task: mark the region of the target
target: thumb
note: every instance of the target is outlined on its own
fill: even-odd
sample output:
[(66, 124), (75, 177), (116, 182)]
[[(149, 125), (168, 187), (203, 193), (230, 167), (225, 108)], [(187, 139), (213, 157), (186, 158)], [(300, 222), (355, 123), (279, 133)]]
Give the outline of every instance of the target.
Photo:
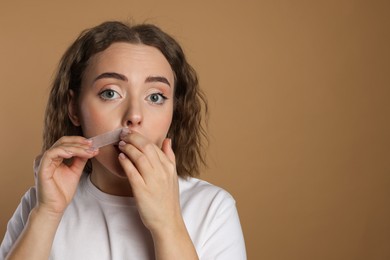
[(168, 158), (171, 162), (175, 163), (175, 155), (172, 149), (172, 140), (170, 138), (166, 138), (163, 142), (162, 146), (162, 150), (164, 153)]

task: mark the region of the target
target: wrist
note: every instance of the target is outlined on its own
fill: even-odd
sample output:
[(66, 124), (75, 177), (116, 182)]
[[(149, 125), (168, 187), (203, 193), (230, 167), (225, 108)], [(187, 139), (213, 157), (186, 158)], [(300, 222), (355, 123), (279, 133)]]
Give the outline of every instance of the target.
[(30, 217), (40, 221), (42, 221), (50, 223), (58, 223), (61, 221), (63, 214), (64, 213), (55, 212), (48, 210), (44, 207), (40, 206), (35, 206), (37, 207), (33, 208), (30, 214)]
[(154, 239), (168, 240), (177, 239), (183, 236), (183, 234), (187, 234), (187, 230), (184, 222), (182, 218), (180, 218), (165, 224), (158, 225), (156, 228), (151, 228), (150, 230), (151, 234)]

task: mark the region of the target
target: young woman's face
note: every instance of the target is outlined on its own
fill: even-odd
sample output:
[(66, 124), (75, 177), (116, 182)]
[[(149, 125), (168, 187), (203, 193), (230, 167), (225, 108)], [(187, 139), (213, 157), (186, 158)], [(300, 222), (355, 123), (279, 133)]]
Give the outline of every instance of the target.
[[(173, 117), (174, 77), (173, 72), (167, 60), (157, 48), (140, 44), (114, 43), (104, 51), (95, 55), (91, 59), (83, 77), (80, 96), (78, 104), (77, 115), (85, 137), (89, 138), (122, 127), (126, 127), (141, 134), (151, 142), (160, 147), (168, 132)], [(92, 160), (95, 171), (95, 164), (102, 166), (115, 175), (124, 177), (125, 175), (118, 161), (119, 150), (113, 144), (100, 149), (99, 155)]]

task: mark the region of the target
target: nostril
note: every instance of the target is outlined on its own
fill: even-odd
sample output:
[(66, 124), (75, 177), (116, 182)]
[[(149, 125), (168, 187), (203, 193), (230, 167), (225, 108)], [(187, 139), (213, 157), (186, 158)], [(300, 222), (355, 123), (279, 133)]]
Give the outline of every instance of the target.
[(137, 120), (128, 120), (126, 123), (126, 125), (127, 127), (132, 126), (139, 125), (141, 124), (141, 120), (135, 119)]

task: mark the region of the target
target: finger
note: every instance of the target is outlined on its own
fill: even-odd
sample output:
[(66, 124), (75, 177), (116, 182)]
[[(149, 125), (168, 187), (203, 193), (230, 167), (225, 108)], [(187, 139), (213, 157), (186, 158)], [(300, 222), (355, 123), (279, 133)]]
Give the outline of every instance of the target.
[(155, 149), (156, 145), (149, 140), (144, 136), (134, 131), (124, 137), (125, 142), (134, 146), (140, 151), (144, 154), (146, 155), (152, 165), (153, 160), (155, 162), (157, 158), (158, 160), (158, 154), (157, 154)]
[(175, 164), (175, 155), (173, 150), (172, 149), (172, 140), (170, 138), (166, 138), (163, 142), (162, 147), (162, 149), (161, 149), (163, 152), (171, 162)]
[(140, 174), (144, 175), (153, 170), (153, 167), (149, 159), (146, 154), (143, 153), (139, 150), (133, 145), (131, 144), (127, 144), (123, 141), (120, 141), (118, 146), (121, 151), (125, 154), (135, 167), (138, 171)]
[(175, 155), (171, 147), (171, 139), (166, 138), (163, 142), (162, 147), (161, 149), (157, 148), (156, 147), (156, 151), (159, 156), (161, 164), (164, 168), (168, 174), (169, 173), (176, 174), (176, 168)]
[(71, 166), (70, 167), (71, 172), (79, 178), (82, 174), (86, 164), (88, 160), (84, 158), (83, 158), (78, 157), (74, 158)]
[(92, 141), (85, 138), (86, 137), (78, 136), (63, 136), (54, 143), (53, 147), (59, 146), (68, 143), (73, 143), (83, 145), (81, 144), (87, 145), (91, 145), (92, 143)]
[(100, 149), (93, 149), (90, 147), (70, 145), (63, 145), (52, 149), (63, 150), (72, 155), (72, 157), (76, 157), (87, 158), (87, 159), (91, 158), (96, 155), (99, 150)]
[(72, 143), (62, 143), (64, 144), (57, 145), (52, 147), (52, 148), (57, 147), (75, 147), (82, 148), (88, 150), (88, 149), (92, 149), (92, 144), (88, 144)]
[[(81, 173), (82, 173), (89, 158), (74, 157), (71, 165), (70, 166), (70, 170), (75, 173), (81, 175)], [(94, 155), (95, 157), (98, 153), (98, 150), (95, 155)]]
[[(61, 146), (52, 148), (45, 152), (43, 156), (39, 167), (45, 176), (50, 178), (53, 173), (54, 169), (58, 167), (62, 164), (64, 159), (69, 159), (73, 157), (79, 157), (87, 160), (93, 157), (97, 154), (97, 151), (89, 151), (85, 149), (76, 147), (65, 147)], [(80, 165), (76, 163), (74, 170), (79, 169)]]
[(166, 166), (167, 165), (175, 165), (175, 155), (171, 147), (170, 140), (168, 138), (164, 140), (162, 144), (162, 148), (160, 150), (157, 146), (155, 149), (160, 161), (160, 163)]
[(118, 157), (119, 158), (119, 162), (127, 176), (129, 180), (131, 186), (133, 190), (136, 190), (142, 186), (140, 185), (145, 185), (145, 183), (142, 177), (134, 165), (130, 160), (124, 153), (120, 153)]
[(97, 150), (93, 148), (92, 147), (92, 143), (90, 142), (60, 142), (55, 144), (49, 149), (53, 149), (58, 148), (63, 149), (69, 152), (70, 153), (76, 153), (75, 149), (82, 150), (89, 152), (93, 152)]

